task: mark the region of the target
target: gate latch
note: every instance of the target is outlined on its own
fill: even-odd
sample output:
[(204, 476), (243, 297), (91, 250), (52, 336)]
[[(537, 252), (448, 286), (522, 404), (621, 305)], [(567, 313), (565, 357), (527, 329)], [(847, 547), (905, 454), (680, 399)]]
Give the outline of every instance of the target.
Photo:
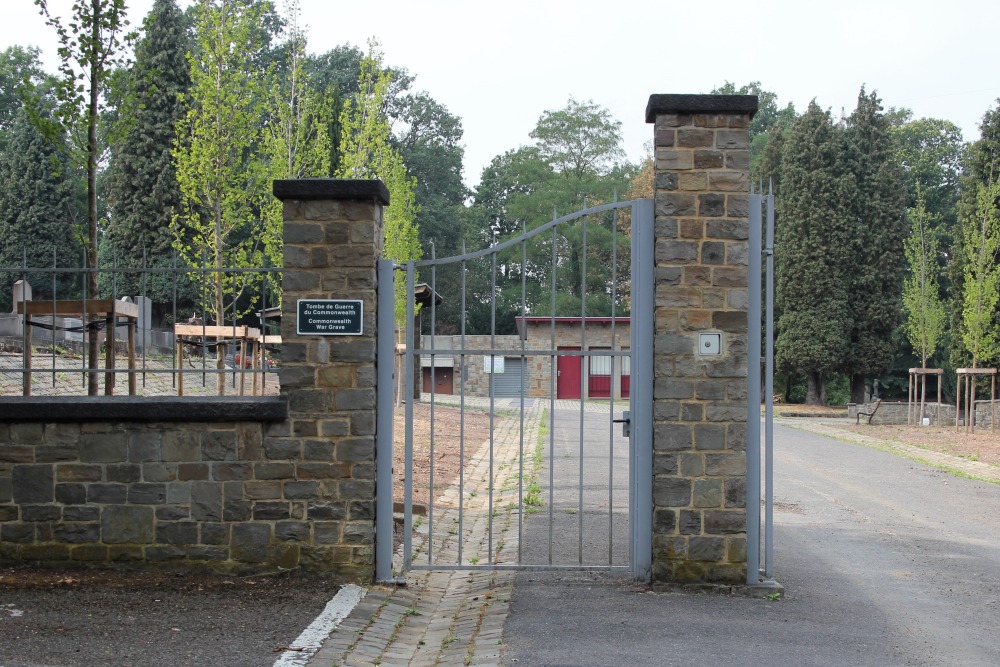
[(614, 419), (612, 423), (623, 423), (623, 428), (622, 435), (627, 438), (631, 436), (631, 427), (630, 411), (623, 411), (622, 415), (622, 419)]

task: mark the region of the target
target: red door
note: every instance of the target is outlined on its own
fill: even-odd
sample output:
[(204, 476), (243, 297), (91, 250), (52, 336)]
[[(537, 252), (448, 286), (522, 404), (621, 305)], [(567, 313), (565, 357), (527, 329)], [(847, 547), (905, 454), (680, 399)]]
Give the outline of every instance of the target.
[[(557, 355), (557, 399), (581, 399), (581, 356), (569, 356)], [(580, 347), (559, 347), (558, 350), (579, 351)]]

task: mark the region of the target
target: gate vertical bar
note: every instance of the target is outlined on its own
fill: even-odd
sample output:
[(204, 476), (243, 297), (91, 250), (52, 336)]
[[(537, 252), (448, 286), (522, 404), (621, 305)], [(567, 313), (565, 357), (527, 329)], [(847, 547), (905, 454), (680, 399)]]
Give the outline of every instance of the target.
[[(404, 490), (404, 569), (409, 569), (412, 561), (412, 504), (413, 482), (413, 402), (412, 398), (414, 390), (413, 373), (413, 338), (415, 271), (414, 261), (410, 260), (406, 266), (406, 334), (404, 364), (404, 373), (406, 387), (404, 395), (405, 403), (405, 467)], [(434, 529), (428, 521), (428, 533)]]
[[(548, 429), (549, 433), (549, 455), (548, 459), (549, 477), (548, 512), (548, 564), (553, 564), (554, 499), (554, 441), (555, 433), (554, 424), (555, 404), (558, 388), (557, 378), (558, 370), (558, 350), (556, 334), (557, 255), (558, 235), (557, 227), (553, 226), (553, 233), (551, 255), (551, 337), (550, 350), (553, 354), (550, 358), (550, 373), (551, 385)], [(553, 220), (557, 218), (557, 211), (553, 209)]]
[(773, 385), (774, 361), (774, 248), (775, 202), (772, 182), (769, 186), (769, 192), (765, 199), (766, 203), (766, 266), (765, 363), (765, 403), (766, 407), (765, 420), (765, 450), (766, 454), (765, 471), (765, 552), (764, 573), (765, 579), (773, 579), (774, 574), (773, 513), (773, 408), (774, 387)]
[(655, 294), (654, 229), (654, 199), (638, 199), (632, 206), (632, 294), (630, 340), (632, 362), (630, 366), (631, 377), (630, 402), (631, 420), (630, 463), (630, 563), (633, 576), (640, 581), (648, 581), (651, 576), (652, 559), (653, 487), (653, 358)]
[[(590, 369), (590, 358), (581, 356), (580, 391), (579, 471), (578, 504), (578, 563), (582, 565), (583, 561), (584, 504), (583, 500), (584, 480), (584, 463), (585, 457), (584, 444), (585, 422), (585, 403), (588, 396), (587, 387)], [(582, 220), (581, 284), (581, 355), (587, 351), (586, 334), (586, 289), (587, 267), (587, 237), (588, 217), (585, 213)], [(584, 200), (584, 212), (588, 208)]]
[(754, 585), (760, 582), (760, 540), (761, 470), (760, 434), (761, 342), (760, 338), (761, 312), (762, 196), (758, 193), (751, 193), (749, 200), (749, 247), (747, 329), (747, 356), (748, 360), (746, 444), (747, 476), (746, 484), (747, 584)]
[(384, 583), (392, 580), (393, 524), (393, 483), (392, 470), (393, 462), (394, 348), (394, 263), (390, 260), (379, 260), (377, 271), (377, 364), (376, 487), (376, 580)]

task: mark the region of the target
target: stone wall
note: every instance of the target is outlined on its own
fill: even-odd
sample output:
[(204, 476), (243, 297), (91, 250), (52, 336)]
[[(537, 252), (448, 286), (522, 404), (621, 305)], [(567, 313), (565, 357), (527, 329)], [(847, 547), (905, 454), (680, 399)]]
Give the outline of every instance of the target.
[[(335, 574), (345, 579), (371, 580), (373, 571), (375, 476), (375, 363), (376, 263), (381, 251), (383, 206), (388, 204), (388, 191), (380, 181), (276, 181), (274, 194), (284, 201), (285, 262), (282, 337), (281, 396), (256, 398), (92, 397), (69, 399), (7, 397), (0, 404), (0, 562), (39, 565), (106, 564), (228, 572), (259, 572), (295, 567)], [(364, 301), (362, 336), (298, 336), (295, 328), (296, 299), (344, 298)]]
[[(755, 96), (679, 95), (651, 95), (646, 121), (655, 124), (655, 298), (654, 387), (653, 582), (738, 584), (746, 581), (746, 434), (749, 122), (758, 107)], [(719, 333), (722, 353), (708, 357), (699, 350), (699, 333)]]

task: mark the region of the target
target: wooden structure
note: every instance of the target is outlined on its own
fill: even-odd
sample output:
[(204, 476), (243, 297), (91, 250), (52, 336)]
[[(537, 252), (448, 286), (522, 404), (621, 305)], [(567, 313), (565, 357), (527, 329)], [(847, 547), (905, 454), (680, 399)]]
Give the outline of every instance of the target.
[[(178, 396), (184, 396), (184, 378), (183, 365), (185, 345), (196, 345), (202, 347), (216, 347), (218, 358), (224, 359), (228, 345), (227, 341), (233, 341), (238, 347), (238, 356), (242, 361), (235, 367), (243, 366), (242, 359), (251, 360), (250, 369), (264, 368), (263, 337), (260, 330), (252, 327), (231, 325), (225, 326), (194, 324), (175, 324), (174, 329), (176, 354), (175, 371), (177, 378)], [(245, 395), (245, 368), (239, 368), (239, 395)], [(220, 396), (225, 393), (225, 382), (224, 373), (220, 372), (218, 379), (218, 391)], [(257, 374), (253, 373), (252, 392), (256, 396), (258, 391)], [(280, 342), (280, 336), (267, 335), (266, 340), (270, 343)]]
[[(123, 324), (127, 326), (128, 377), (129, 395), (136, 395), (136, 364), (135, 349), (136, 331), (139, 314), (139, 307), (132, 302), (110, 299), (90, 299), (86, 300), (28, 301), (17, 302), (17, 313), (25, 316), (23, 331), (24, 347), (23, 396), (30, 396), (32, 379), (31, 360), (32, 338), (32, 317), (52, 316), (55, 328), (55, 317), (81, 317), (85, 340), (93, 333), (88, 330), (88, 320), (92, 315), (104, 320), (106, 334), (105, 357), (105, 395), (113, 395), (117, 373), (116, 366), (115, 328)], [(83, 373), (91, 372), (84, 367)]]
[[(943, 369), (937, 368), (909, 368), (909, 377), (907, 423), (919, 426), (924, 415), (927, 377), (931, 375), (937, 376), (937, 425), (941, 424), (942, 389)], [(913, 411), (914, 406), (918, 403), (917, 398), (919, 392), (919, 410)]]
[(980, 376), (987, 376), (991, 378), (991, 429), (996, 431), (996, 418), (995, 409), (997, 368), (958, 368), (957, 372), (956, 405), (956, 430), (958, 429), (960, 416), (963, 415), (962, 406), (962, 395), (966, 393), (965, 418), (965, 431), (971, 433), (974, 428), (976, 393), (975, 381)]
[(859, 410), (856, 415), (856, 424), (860, 424), (860, 419), (863, 415), (867, 417), (867, 424), (871, 425), (873, 418), (877, 412), (881, 404), (883, 399), (879, 398), (870, 409), (866, 406), (866, 411)]

